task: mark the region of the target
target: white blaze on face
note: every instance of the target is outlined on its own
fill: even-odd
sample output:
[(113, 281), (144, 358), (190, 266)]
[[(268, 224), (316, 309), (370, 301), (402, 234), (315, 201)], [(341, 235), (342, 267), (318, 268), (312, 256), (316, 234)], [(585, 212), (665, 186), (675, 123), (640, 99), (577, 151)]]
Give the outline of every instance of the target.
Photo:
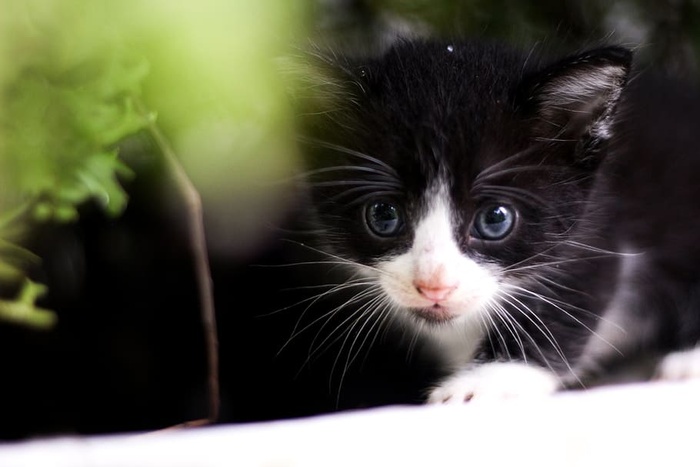
[(446, 320), (456, 318), (470, 320), (476, 319), (485, 311), (486, 303), (495, 296), (498, 286), (493, 266), (479, 264), (461, 251), (454, 236), (455, 228), (448, 195), (444, 189), (434, 190), (429, 199), (428, 209), (424, 217), (418, 221), (415, 227), (415, 234), (411, 248), (405, 253), (380, 263), (377, 267), (384, 272), (379, 279), (384, 290), (394, 303), (414, 311), (405, 310), (406, 314), (413, 312), (435, 320)]

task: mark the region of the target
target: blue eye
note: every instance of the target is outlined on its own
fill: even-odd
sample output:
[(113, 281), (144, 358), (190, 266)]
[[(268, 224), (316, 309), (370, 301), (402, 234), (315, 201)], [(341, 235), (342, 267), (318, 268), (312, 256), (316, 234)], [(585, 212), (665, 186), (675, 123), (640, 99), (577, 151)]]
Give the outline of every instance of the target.
[(500, 240), (506, 237), (513, 229), (515, 222), (515, 212), (512, 208), (502, 205), (489, 205), (477, 212), (474, 221), (472, 234), (478, 238), (486, 240)]
[(386, 202), (374, 202), (366, 205), (365, 215), (365, 219), (368, 226), (372, 232), (379, 236), (386, 237), (394, 236), (398, 234), (402, 226), (402, 221), (399, 208), (393, 204)]

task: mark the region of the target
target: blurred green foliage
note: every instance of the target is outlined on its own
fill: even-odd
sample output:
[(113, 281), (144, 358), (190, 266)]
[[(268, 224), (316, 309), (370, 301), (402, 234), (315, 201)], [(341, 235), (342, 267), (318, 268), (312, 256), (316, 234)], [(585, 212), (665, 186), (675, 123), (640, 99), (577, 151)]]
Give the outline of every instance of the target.
[(0, 318), (42, 326), (51, 325), (55, 320), (49, 312), (36, 306), (36, 300), (45, 292), (45, 288), (26, 277), (22, 265), (32, 256), (18, 246), (23, 231), (31, 221), (71, 221), (77, 218), (77, 207), (93, 198), (111, 215), (119, 214), (125, 208), (126, 196), (118, 181), (118, 177), (131, 175), (129, 169), (119, 161), (116, 145), (125, 137), (143, 128), (150, 116), (136, 111), (134, 105), (140, 84), (147, 70), (146, 61), (132, 56), (104, 24), (109, 24), (103, 12), (90, 2), (20, 1), (5, 0), (2, 6), (3, 16), (0, 25), (0, 154), (0, 239), (4, 248), (0, 249), (0, 280), (20, 282), (19, 292), (15, 299), (0, 300)]
[(130, 155), (120, 153), (120, 143), (131, 134), (150, 129), (154, 118), (207, 201), (216, 206), (218, 200), (245, 199), (245, 206), (258, 205), (256, 193), (266, 193), (265, 184), (291, 167), (294, 147), (289, 112), (284, 101), (284, 83), (274, 68), (274, 58), (286, 52), (306, 15), (304, 5), (270, 0), (172, 2), (164, 0), (115, 2), (83, 0), (0, 0), (0, 221), (0, 283), (20, 283), (18, 296), (0, 301), (0, 319), (46, 327), (54, 321), (35, 303), (45, 290), (26, 276), (25, 265), (38, 259), (21, 247), (23, 235), (34, 222), (74, 222), (84, 202), (93, 201), (114, 217), (126, 208), (127, 196), (120, 182), (135, 175), (123, 161)]

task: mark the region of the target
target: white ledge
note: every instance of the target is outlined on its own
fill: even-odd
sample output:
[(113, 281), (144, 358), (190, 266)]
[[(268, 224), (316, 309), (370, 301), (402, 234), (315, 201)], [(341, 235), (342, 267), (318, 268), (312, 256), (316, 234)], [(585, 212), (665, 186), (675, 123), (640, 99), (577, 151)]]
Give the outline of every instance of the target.
[(557, 394), (551, 397), (449, 406), (389, 407), (275, 422), (222, 426), (139, 434), (59, 438), (0, 444), (0, 467), (103, 467), (160, 466), (166, 467), (263, 466), (335, 467), (340, 466), (409, 466), (444, 467), (473, 465), (546, 466), (700, 466), (700, 451), (697, 425), (700, 421), (700, 380), (680, 383), (639, 383)]

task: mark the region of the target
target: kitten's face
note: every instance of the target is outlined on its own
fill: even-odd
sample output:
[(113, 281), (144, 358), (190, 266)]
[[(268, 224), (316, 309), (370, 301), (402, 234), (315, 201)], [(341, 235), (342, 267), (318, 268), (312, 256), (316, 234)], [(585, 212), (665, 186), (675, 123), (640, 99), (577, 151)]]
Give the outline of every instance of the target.
[[(524, 57), (491, 47), (430, 45), (402, 47), (382, 59), (368, 62), (359, 67), (347, 66), (345, 71), (354, 75), (352, 105), (324, 114), (311, 147), (314, 182), (313, 192), (327, 245), (334, 254), (347, 260), (362, 277), (369, 278), (377, 307), (387, 307), (402, 316), (430, 322), (481, 322), (487, 327), (506, 307), (517, 308), (532, 283), (557, 274), (555, 252), (582, 213), (594, 170), (581, 156), (581, 136), (593, 132), (595, 122), (580, 115), (603, 116), (600, 95), (590, 96), (599, 106), (578, 107), (586, 93), (569, 96), (559, 89), (573, 89), (567, 75), (559, 88), (555, 83), (528, 83)], [(574, 116), (561, 115), (545, 106), (548, 99)], [(604, 84), (601, 73), (599, 94), (612, 93)], [(586, 76), (590, 84), (598, 75)], [(534, 87), (540, 95), (528, 94)]]
[[(404, 251), (398, 250), (375, 263), (376, 271), (361, 270), (375, 278), (391, 301), (404, 311), (430, 321), (444, 321), (460, 318), (464, 320), (482, 319), (482, 312), (493, 305), (499, 290), (503, 286), (503, 268), (485, 256), (480, 257), (468, 245), (470, 239), (466, 237), (481, 231), (497, 240), (507, 237), (517, 221), (517, 211), (505, 204), (493, 204), (480, 208), (473, 222), (474, 233), (461, 232), (460, 210), (455, 207), (445, 182), (439, 180), (423, 194), (424, 204), (423, 212), (414, 218), (398, 221), (411, 223), (412, 237)], [(368, 227), (375, 233), (386, 230), (386, 221), (391, 215), (380, 215), (389, 209), (401, 212), (401, 207), (386, 203), (373, 201), (366, 206)]]

